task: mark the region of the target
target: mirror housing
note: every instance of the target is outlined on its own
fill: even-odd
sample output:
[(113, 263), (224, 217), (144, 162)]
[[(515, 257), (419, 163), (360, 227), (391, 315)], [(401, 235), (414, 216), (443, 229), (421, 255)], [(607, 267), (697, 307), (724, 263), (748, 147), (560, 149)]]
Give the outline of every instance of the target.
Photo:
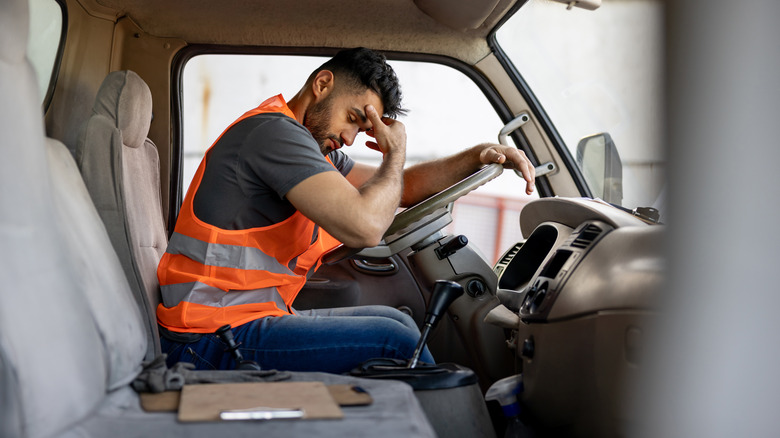
[(578, 144), (576, 154), (576, 161), (582, 172), (584, 177), (594, 196), (612, 204), (622, 205), (623, 194), (622, 181), (622, 163), (616, 147), (609, 133), (601, 133), (582, 138)]

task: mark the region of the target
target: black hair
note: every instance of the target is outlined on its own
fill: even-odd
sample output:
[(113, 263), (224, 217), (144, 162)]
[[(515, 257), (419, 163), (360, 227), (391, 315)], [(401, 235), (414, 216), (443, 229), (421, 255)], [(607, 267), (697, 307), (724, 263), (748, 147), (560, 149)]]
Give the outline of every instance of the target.
[(310, 80), (318, 73), (323, 70), (331, 71), (338, 79), (346, 79), (345, 83), (356, 89), (364, 87), (374, 91), (381, 98), (385, 115), (392, 118), (406, 114), (407, 110), (401, 107), (402, 95), (398, 79), (393, 69), (387, 62), (386, 57), (382, 54), (366, 48), (360, 47), (351, 49), (342, 50), (312, 73)]

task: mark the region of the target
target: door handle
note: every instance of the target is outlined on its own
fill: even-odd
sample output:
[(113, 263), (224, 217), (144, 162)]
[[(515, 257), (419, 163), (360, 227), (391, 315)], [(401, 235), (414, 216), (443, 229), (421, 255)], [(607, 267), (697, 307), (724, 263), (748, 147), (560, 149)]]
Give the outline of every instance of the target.
[(349, 260), (356, 269), (367, 273), (376, 275), (377, 274), (387, 275), (396, 272), (398, 269), (396, 264), (390, 259), (386, 259), (380, 262), (365, 260), (367, 259), (356, 259), (354, 258)]

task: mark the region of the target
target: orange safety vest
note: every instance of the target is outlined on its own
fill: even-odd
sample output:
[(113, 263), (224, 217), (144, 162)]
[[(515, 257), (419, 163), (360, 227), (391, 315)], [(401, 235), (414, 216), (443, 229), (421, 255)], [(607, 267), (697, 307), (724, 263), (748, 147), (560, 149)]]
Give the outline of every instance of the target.
[[(225, 324), (238, 325), (267, 316), (280, 316), (292, 314), (291, 304), (305, 283), (308, 275), (320, 267), (322, 255), (340, 243), (298, 211), (282, 222), (268, 226), (242, 230), (225, 230), (199, 220), (194, 214), (193, 200), (202, 178), (208, 156), (207, 152), (195, 175), (182, 205), (173, 234), (157, 270), (163, 302), (157, 308), (158, 323), (163, 327), (176, 332), (210, 333)], [(278, 95), (267, 100), (256, 108), (246, 113), (227, 128), (223, 134), (241, 120), (263, 113), (276, 112), (295, 118), (282, 96)]]

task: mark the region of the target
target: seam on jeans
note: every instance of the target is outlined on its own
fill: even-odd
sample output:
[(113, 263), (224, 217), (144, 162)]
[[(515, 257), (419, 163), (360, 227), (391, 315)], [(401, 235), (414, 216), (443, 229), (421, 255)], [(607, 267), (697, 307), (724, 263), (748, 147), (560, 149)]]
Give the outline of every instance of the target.
[(186, 347), (184, 352), (191, 355), (193, 359), (193, 363), (197, 366), (196, 367), (200, 368), (200, 364), (207, 365), (211, 370), (215, 370), (219, 369), (210, 362), (201, 356), (191, 347)]

